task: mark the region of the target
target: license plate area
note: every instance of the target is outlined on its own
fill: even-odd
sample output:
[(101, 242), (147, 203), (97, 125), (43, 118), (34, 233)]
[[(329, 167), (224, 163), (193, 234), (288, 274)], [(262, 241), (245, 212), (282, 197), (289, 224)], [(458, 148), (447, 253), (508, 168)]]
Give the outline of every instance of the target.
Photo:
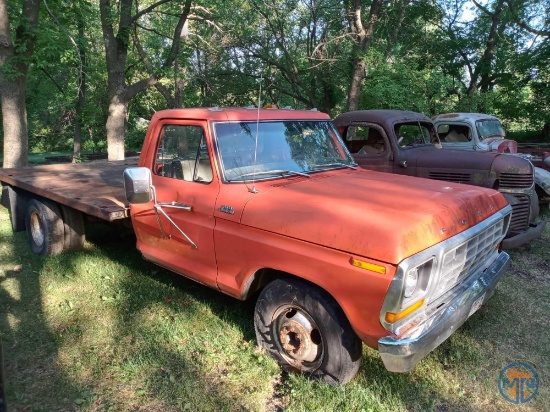
[(472, 316), (482, 305), (485, 297), (485, 293), (483, 293), (479, 298), (475, 300), (471, 307), (468, 317)]

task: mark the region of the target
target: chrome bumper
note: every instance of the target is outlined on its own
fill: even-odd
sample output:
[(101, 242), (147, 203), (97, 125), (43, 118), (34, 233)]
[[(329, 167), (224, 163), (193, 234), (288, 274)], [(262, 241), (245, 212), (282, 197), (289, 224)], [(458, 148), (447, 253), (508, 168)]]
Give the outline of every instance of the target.
[(399, 339), (393, 336), (387, 336), (378, 340), (378, 348), (386, 369), (392, 372), (407, 372), (413, 369), (418, 362), (444, 341), (467, 320), (471, 313), (472, 307), (484, 295), (482, 304), (487, 301), (493, 293), (496, 286), (509, 264), (509, 255), (505, 252), (501, 252), (493, 264), (479, 275), (468, 279), (458, 287), (451, 299), (441, 310), (436, 312), (428, 319), (422, 325), (430, 325), (416, 337), (415, 330), (408, 332), (409, 337), (405, 336)]

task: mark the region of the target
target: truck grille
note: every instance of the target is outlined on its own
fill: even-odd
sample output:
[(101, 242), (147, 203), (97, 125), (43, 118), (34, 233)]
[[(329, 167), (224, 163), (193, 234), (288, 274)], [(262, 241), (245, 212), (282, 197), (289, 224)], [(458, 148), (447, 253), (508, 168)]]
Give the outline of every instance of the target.
[(527, 230), (529, 224), (530, 210), (530, 199), (528, 195), (523, 195), (511, 194), (517, 201), (511, 204), (513, 211), (510, 225), (509, 234), (513, 234), (521, 232)]
[(440, 278), (437, 287), (432, 295), (430, 301), (434, 301), (460, 283), (471, 274), (475, 272), (489, 257), (496, 249), (498, 244), (502, 239), (510, 218), (509, 214), (503, 219), (501, 219), (468, 240), (459, 246), (454, 248), (443, 255)]
[(501, 173), (499, 177), (499, 186), (503, 188), (528, 188), (532, 186), (533, 182), (533, 174), (525, 174), (505, 173)]
[(471, 175), (468, 173), (446, 172), (435, 172), (429, 171), (429, 177), (430, 179), (446, 181), (454, 182), (459, 183), (466, 183), (470, 182)]

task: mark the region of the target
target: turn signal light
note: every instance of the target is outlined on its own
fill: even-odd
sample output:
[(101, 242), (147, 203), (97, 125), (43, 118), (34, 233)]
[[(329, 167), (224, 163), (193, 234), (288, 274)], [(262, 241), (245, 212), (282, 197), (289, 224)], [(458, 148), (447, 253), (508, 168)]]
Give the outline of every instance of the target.
[(381, 274), (386, 274), (386, 267), (379, 265), (359, 260), (352, 258), (350, 258), (350, 262), (353, 266), (370, 271)]
[(386, 322), (390, 323), (394, 323), (402, 319), (415, 311), (422, 306), (423, 306), (424, 302), (424, 298), (414, 304), (410, 306), (402, 311), (398, 313), (387, 312), (385, 318)]

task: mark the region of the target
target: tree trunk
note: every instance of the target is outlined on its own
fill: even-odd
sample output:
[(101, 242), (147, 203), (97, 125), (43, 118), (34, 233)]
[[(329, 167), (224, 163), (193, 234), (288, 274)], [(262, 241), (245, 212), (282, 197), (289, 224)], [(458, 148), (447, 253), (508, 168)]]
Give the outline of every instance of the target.
[(78, 50), (80, 57), (80, 64), (81, 64), (77, 81), (78, 93), (78, 98), (75, 113), (75, 124), (73, 148), (73, 162), (76, 162), (80, 158), (81, 154), (82, 131), (83, 121), (83, 115), (85, 103), (86, 91), (86, 73), (87, 59), (85, 43), (86, 42), (84, 28), (84, 21), (80, 11), (80, 8), (76, 12), (78, 31)]
[(351, 14), (350, 22), (351, 28), (351, 33), (356, 43), (356, 48), (353, 65), (353, 72), (350, 86), (348, 94), (348, 111), (357, 110), (359, 105), (359, 100), (361, 88), (361, 84), (366, 75), (366, 64), (364, 58), (373, 40), (374, 26), (379, 17), (383, 0), (373, 0), (371, 4), (369, 18), (367, 25), (365, 26), (361, 18), (362, 7), (361, 0), (355, 0), (354, 5), (354, 9)]
[[(36, 0), (24, 0), (19, 26), (15, 30), (16, 41), (21, 52), (16, 51), (13, 44), (6, 0), (0, 0), (0, 96), (2, 112), (4, 153), (3, 160), (3, 167), (13, 167), (26, 166), (28, 161), (28, 130), (25, 97), (29, 60), (32, 54), (36, 37), (35, 31), (38, 21), (40, 2)], [(8, 72), (14, 72), (8, 77), (2, 74), (4, 69)]]
[[(483, 54), (475, 69), (467, 91), (469, 95), (481, 88), (487, 89), (490, 82), (490, 78), (492, 71), (492, 63), (498, 44), (498, 29), (501, 22), (501, 18), (504, 0), (498, 0), (498, 1), (495, 7), (495, 11), (490, 15), (491, 19), (491, 26), (486, 43), (486, 46)], [(480, 80), (478, 84), (478, 79)]]
[(6, 168), (27, 166), (28, 160), (28, 138), (27, 117), (25, 103), (25, 79), (10, 81), (0, 80), (1, 100), (4, 139), (3, 143), (4, 147), (3, 154), (3, 167)]
[(109, 112), (106, 124), (108, 155), (108, 161), (119, 160), (123, 160), (125, 152), (124, 143), (126, 133), (128, 112), (128, 101), (127, 101), (116, 94), (110, 99)]

